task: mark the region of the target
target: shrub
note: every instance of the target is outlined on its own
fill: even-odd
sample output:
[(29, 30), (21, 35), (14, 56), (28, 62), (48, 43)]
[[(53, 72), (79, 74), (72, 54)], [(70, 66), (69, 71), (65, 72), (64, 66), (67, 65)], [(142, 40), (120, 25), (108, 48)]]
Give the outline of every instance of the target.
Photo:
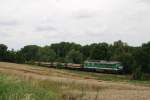
[(132, 79), (137, 80), (143, 80), (144, 79), (143, 74), (142, 70), (141, 72), (141, 68), (142, 67), (138, 66), (133, 73), (132, 78)]

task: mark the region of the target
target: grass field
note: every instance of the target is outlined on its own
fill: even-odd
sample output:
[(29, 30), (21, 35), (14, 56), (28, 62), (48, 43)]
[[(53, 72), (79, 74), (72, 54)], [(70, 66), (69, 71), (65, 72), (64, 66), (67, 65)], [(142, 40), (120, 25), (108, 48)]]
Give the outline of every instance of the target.
[(150, 96), (150, 90), (149, 81), (133, 81), (129, 80), (130, 76), (117, 75), (107, 74), (103, 74), (87, 72), (74, 71), (61, 69), (44, 68), (37, 66), (24, 65), (8, 63), (0, 62), (0, 100), (149, 100)]
[(150, 80), (132, 80), (131, 76), (132, 77), (131, 75), (126, 75), (112, 74), (100, 73), (86, 72), (82, 71), (68, 70), (63, 70), (65, 71), (78, 74), (79, 75), (82, 77), (87, 78), (85, 77), (89, 78), (93, 78), (97, 80), (109, 81), (116, 82), (126, 82), (136, 84), (150, 85)]
[(47, 88), (43, 86), (45, 85), (40, 82), (33, 80), (34, 81), (29, 80), (31, 81), (25, 81), (13, 76), (14, 77), (2, 74), (0, 74), (0, 99), (3, 100), (28, 100), (32, 99), (41, 100), (55, 100), (59, 98), (57, 94), (58, 93), (57, 89), (55, 89), (54, 85), (51, 85), (51, 88)]

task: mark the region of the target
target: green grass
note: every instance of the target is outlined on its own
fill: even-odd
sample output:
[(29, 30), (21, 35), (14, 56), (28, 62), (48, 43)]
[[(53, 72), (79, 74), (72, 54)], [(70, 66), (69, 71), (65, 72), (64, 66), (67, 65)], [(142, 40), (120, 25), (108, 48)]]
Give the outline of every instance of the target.
[(79, 71), (71, 70), (67, 70), (61, 69), (68, 72), (75, 73), (81, 76), (81, 77), (88, 78), (93, 78), (97, 80), (109, 81), (118, 82), (126, 82), (134, 84), (147, 84), (148, 85), (149, 84), (150, 86), (150, 80), (131, 80), (131, 76), (129, 75), (123, 75), (111, 74), (97, 73), (89, 72)]
[(92, 78), (99, 80), (110, 81), (125, 81), (129, 80), (129, 76), (128, 75), (124, 75), (110, 74), (99, 73), (89, 72), (80, 71), (70, 70), (66, 70), (62, 69), (65, 71), (78, 74), (79, 75), (82, 77), (86, 77), (89, 78), (87, 77)]
[(56, 86), (55, 88), (54, 85), (48, 88), (41, 84), (41, 83), (34, 81), (33, 82), (29, 81), (24, 81), (16, 77), (8, 76), (9, 75), (0, 74), (0, 100), (60, 100), (58, 95), (57, 94), (58, 90), (57, 92)]
[(150, 87), (150, 80), (128, 80), (128, 82), (134, 84), (138, 84), (149, 85)]
[[(12, 76), (4, 74), (0, 74), (0, 100), (82, 100), (82, 98), (84, 98), (87, 92), (93, 92), (97, 93), (100, 89), (102, 89), (101, 87), (97, 86), (90, 85), (86, 84), (81, 84), (74, 82), (74, 81), (70, 83), (58, 81), (56, 82), (48, 80), (27, 79), (24, 78), (19, 76)], [(97, 96), (95, 95), (94, 95), (95, 97)]]

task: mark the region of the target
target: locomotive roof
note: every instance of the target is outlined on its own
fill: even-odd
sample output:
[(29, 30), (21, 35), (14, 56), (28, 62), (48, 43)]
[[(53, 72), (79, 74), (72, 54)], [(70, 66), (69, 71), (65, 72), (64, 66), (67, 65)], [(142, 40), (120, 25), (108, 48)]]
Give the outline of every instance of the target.
[(121, 62), (117, 61), (111, 61), (99, 60), (88, 60), (84, 62), (94, 63), (107, 64), (117, 64)]

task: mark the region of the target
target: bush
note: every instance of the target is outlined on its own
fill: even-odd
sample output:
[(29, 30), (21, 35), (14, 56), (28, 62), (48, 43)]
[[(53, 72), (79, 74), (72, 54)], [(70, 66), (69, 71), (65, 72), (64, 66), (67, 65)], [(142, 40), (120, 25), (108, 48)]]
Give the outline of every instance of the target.
[(133, 73), (132, 78), (132, 79), (137, 80), (143, 80), (144, 78), (142, 70), (141, 72), (141, 67), (139, 67), (141, 66), (137, 67)]

